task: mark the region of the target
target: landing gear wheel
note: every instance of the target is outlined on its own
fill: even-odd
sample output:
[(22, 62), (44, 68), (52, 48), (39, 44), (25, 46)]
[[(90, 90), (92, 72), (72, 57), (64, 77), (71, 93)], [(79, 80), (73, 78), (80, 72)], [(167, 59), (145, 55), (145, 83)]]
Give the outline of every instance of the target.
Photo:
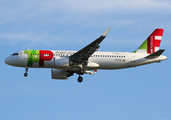
[(80, 83), (84, 80), (83, 79), (80, 75), (78, 78), (78, 82)]
[(28, 73), (24, 73), (24, 76), (27, 77), (28, 75)]
[(82, 75), (84, 74), (84, 70), (82, 68), (80, 71), (81, 76)]

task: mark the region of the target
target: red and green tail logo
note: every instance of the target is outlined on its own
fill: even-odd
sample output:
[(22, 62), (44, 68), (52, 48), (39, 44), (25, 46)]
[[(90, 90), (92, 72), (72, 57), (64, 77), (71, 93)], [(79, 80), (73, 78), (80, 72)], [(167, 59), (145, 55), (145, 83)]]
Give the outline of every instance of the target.
[(144, 50), (145, 49), (148, 54), (151, 54), (159, 50), (160, 45), (164, 29), (155, 29), (153, 33), (149, 36), (139, 48), (135, 51), (133, 52), (137, 52), (138, 50), (142, 50), (143, 49)]

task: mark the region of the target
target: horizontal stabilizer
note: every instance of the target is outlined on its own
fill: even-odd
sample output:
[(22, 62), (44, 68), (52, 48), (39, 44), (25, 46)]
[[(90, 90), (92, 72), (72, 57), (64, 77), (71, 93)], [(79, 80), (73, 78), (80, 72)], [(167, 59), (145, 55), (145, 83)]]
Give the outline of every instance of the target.
[(147, 58), (155, 58), (160, 56), (165, 50), (166, 49), (160, 49), (162, 50), (158, 50), (158, 51), (154, 53), (149, 55), (150, 56), (144, 57)]

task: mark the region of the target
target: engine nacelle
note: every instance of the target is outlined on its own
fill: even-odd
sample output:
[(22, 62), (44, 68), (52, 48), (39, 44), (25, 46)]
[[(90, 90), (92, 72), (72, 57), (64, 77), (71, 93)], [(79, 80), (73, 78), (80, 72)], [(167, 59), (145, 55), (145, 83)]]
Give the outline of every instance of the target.
[(58, 59), (54, 61), (55, 63), (55, 67), (58, 67), (69, 66), (69, 60), (70, 62), (69, 58), (60, 58), (62, 59)]
[(67, 76), (67, 71), (63, 70), (53, 69), (51, 71), (52, 79), (68, 79)]

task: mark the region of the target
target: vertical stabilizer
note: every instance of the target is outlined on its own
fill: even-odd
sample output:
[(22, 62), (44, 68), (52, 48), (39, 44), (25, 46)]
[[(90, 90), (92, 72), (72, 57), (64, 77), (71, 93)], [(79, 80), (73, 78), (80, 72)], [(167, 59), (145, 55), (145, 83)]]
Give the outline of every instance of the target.
[(160, 45), (164, 29), (158, 29), (160, 28), (154, 30), (154, 31), (144, 42), (135, 52), (139, 51), (143, 51), (147, 53), (147, 54), (151, 54), (159, 50)]

